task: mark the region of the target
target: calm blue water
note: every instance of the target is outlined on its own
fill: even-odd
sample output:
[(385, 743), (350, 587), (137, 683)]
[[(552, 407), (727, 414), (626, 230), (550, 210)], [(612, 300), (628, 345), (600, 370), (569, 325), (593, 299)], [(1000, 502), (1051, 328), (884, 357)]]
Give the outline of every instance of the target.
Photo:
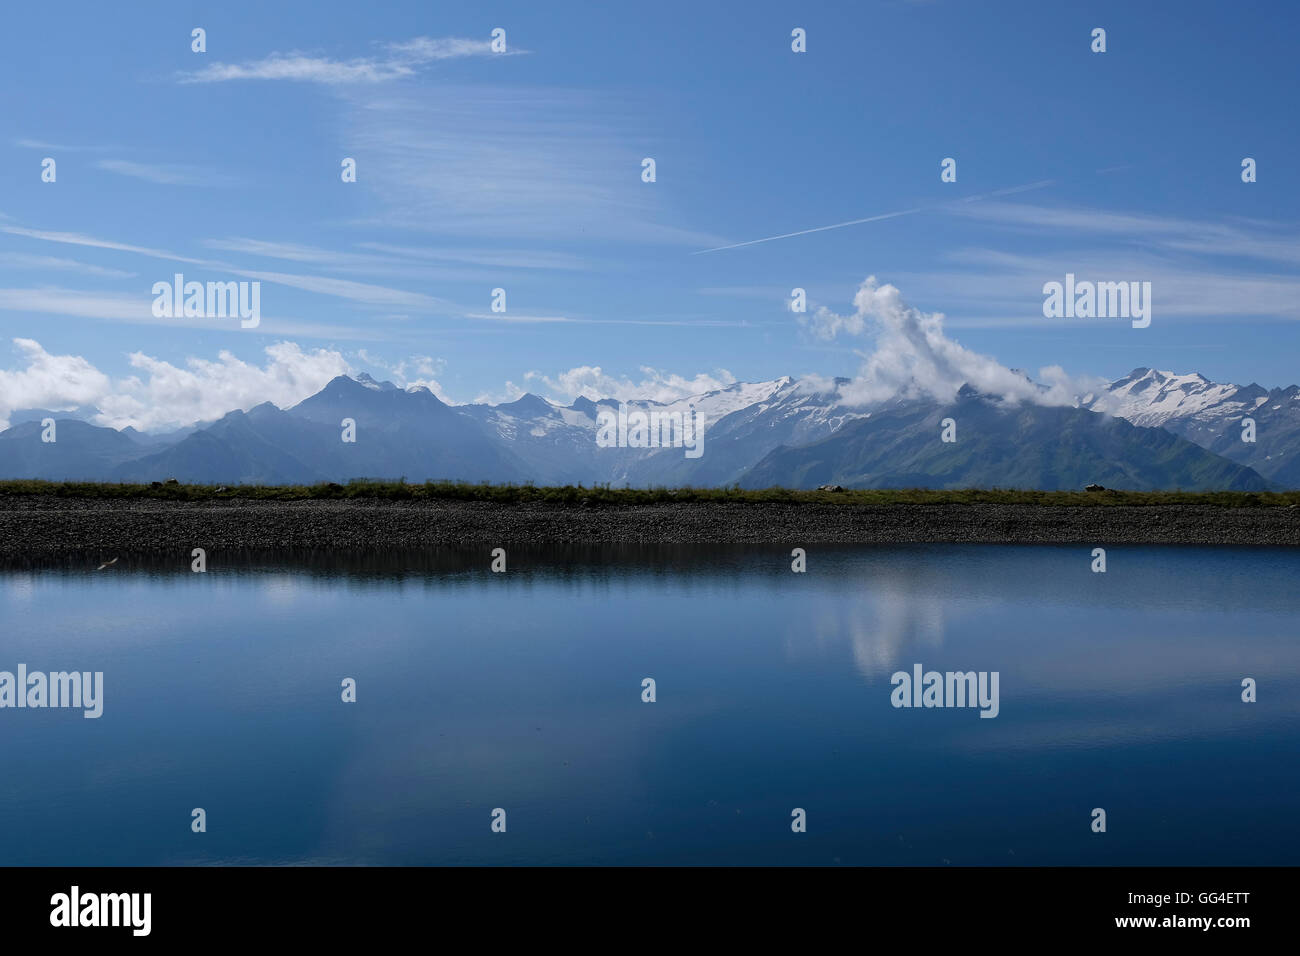
[[(1300, 762), (1300, 551), (1283, 549), (1110, 548), (1107, 574), (1091, 574), (1089, 548), (950, 546), (810, 548), (808, 574), (791, 574), (788, 548), (685, 548), (512, 552), (507, 574), (490, 574), (484, 553), (413, 557), (292, 556), (233, 565), (212, 554), (206, 575), (123, 560), (111, 571), (0, 572), (0, 669), (104, 671), (104, 715), (96, 721), (67, 710), (0, 709), (0, 864), (348, 863), (399, 864), (1300, 864)], [(1000, 716), (981, 720), (976, 709), (894, 709), (889, 675), (917, 663), (928, 669), (1000, 672)], [(1240, 701), (1242, 677), (1257, 679), (1258, 703)], [(1090, 832), (1092, 808), (1107, 809), (1107, 833)], [(807, 833), (790, 832), (792, 808), (807, 810)], [(207, 810), (207, 833), (190, 832), (193, 807)], [(490, 832), (491, 811), (507, 809), (507, 833)], [(357, 703), (340, 701), (342, 678), (357, 680)], [(657, 702), (641, 702), (642, 677), (657, 681)]]

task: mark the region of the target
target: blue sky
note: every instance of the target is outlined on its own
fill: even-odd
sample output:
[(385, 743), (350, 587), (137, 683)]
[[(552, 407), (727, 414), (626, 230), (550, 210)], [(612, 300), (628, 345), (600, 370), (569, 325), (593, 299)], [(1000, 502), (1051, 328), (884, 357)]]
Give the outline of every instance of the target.
[[(1114, 378), (1142, 365), (1276, 387), (1300, 380), (1300, 253), (1293, 4), (866, 1), (859, 3), (472, 4), (384, 3), (65, 4), (57, 17), (33, 4), (7, 9), (0, 67), (0, 410), (93, 400), (116, 422), (155, 427), (268, 398), (285, 404), (341, 368), (433, 387), (448, 400), (507, 399), (526, 389), (565, 401), (580, 392), (665, 397), (723, 382), (859, 374), (873, 346), (872, 323), (826, 325), (790, 313), (790, 289), (806, 288), (810, 309), (847, 316), (866, 277), (894, 285), (912, 308), (945, 315), (943, 335), (1008, 367)], [(1042, 285), (1070, 273), (1098, 281), (1151, 281), (1152, 325), (1141, 330), (1120, 319), (1044, 319)], [(261, 325), (247, 330), (231, 319), (155, 319), (151, 286), (178, 273), (195, 281), (261, 280)], [(714, 251), (707, 250), (859, 219), (872, 221)], [(357, 183), (339, 180), (343, 157), (357, 159)], [(1258, 182), (1241, 182), (1242, 157), (1258, 161)], [(1107, 30), (1107, 52), (1090, 52), (1092, 28)], [(957, 182), (939, 181), (944, 157), (957, 159)], [(792, 28), (807, 30), (807, 53), (791, 52)], [(496, 27), (506, 30), (506, 55), (487, 48)], [(191, 52), (192, 28), (206, 29), (207, 52)], [(642, 158), (656, 159), (657, 182), (641, 182)], [(57, 182), (41, 182), (43, 158), (56, 159)], [(506, 289), (507, 312), (490, 312), (495, 287)]]

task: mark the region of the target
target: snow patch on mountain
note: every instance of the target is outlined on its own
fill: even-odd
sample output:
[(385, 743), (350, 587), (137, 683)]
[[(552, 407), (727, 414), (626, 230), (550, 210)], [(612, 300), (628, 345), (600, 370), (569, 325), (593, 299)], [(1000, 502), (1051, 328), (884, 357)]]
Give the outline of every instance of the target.
[(771, 381), (756, 383), (737, 383), (698, 395), (683, 398), (669, 404), (648, 403), (670, 413), (679, 412), (686, 416), (693, 405), (696, 413), (702, 417), (706, 428), (735, 412), (753, 407), (767, 401), (780, 390), (789, 386), (793, 380), (788, 376)]
[(1261, 395), (1256, 391), (1245, 395), (1241, 386), (1213, 383), (1198, 373), (1180, 375), (1173, 372), (1139, 367), (1124, 378), (1112, 383), (1104, 394), (1086, 396), (1080, 401), (1083, 407), (1125, 419), (1136, 425), (1152, 427), (1163, 426), (1174, 419), (1237, 416), (1267, 400), (1267, 394)]

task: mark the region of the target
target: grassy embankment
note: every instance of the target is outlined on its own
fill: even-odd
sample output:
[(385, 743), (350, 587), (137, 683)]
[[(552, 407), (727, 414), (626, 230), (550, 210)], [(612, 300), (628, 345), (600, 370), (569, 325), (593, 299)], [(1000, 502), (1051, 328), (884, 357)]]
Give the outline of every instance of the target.
[(442, 481), (414, 484), (401, 481), (355, 480), (343, 485), (331, 483), (280, 486), (246, 485), (225, 486), (175, 483), (130, 484), (12, 480), (0, 482), (0, 496), (44, 496), (97, 499), (156, 499), (174, 501), (203, 501), (241, 499), (280, 501), (337, 499), (480, 501), (503, 503), (536, 502), (563, 504), (639, 505), (688, 502), (878, 505), (1005, 504), (1072, 506), (1119, 506), (1206, 505), (1227, 508), (1250, 507), (1283, 507), (1300, 504), (1300, 491), (1276, 493), (1233, 492), (1037, 491), (1006, 489), (965, 489), (955, 490), (889, 489), (826, 491), (773, 488), (749, 491), (736, 488), (612, 488), (604, 485), (551, 487)]

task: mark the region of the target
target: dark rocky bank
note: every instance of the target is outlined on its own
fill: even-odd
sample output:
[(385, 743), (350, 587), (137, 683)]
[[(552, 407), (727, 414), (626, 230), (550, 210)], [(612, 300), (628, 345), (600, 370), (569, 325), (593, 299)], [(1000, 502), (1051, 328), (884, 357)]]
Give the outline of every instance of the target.
[(1137, 506), (943, 505), (893, 504), (885, 506), (763, 503), (689, 503), (654, 505), (503, 504), (459, 501), (311, 500), (288, 502), (241, 500), (179, 502), (151, 499), (79, 499), (48, 496), (13, 496), (0, 499), (0, 560), (10, 564), (94, 552), (172, 552), (185, 549), (409, 549), (467, 545), (626, 544), (882, 544), (936, 542), (1019, 544), (1036, 543), (1249, 545), (1300, 545), (1300, 509), (1292, 507)]

